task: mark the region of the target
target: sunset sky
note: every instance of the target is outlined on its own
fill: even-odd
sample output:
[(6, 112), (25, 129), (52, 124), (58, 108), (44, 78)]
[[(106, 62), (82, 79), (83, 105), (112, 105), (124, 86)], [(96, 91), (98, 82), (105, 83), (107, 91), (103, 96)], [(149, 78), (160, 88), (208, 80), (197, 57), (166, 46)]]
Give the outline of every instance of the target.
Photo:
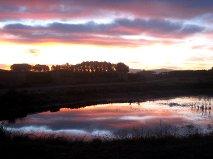
[(114, 63), (123, 62), (131, 67), (129, 68), (146, 69), (168, 68), (173, 69), (210, 69), (213, 65), (213, 0), (0, 0), (0, 68), (8, 68), (8, 65), (15, 63), (46, 64), (62, 64), (67, 62), (74, 64), (84, 61), (108, 61)]

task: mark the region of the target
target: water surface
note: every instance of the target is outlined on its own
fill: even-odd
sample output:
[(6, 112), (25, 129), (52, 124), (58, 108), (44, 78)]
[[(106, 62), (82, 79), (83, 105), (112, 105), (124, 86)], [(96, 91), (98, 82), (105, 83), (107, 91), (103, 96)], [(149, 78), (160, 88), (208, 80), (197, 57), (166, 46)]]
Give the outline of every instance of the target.
[(63, 135), (74, 138), (94, 138), (98, 137), (105, 138), (116, 138), (137, 136), (170, 135), (177, 135), (182, 136), (197, 133), (208, 133), (213, 131), (213, 121), (212, 110), (213, 98), (207, 97), (180, 97), (171, 99), (131, 103), (116, 103), (97, 105), (76, 109), (66, 108), (62, 107), (58, 112), (45, 112), (29, 115), (24, 118), (15, 120), (13, 123), (7, 122), (6, 125), (7, 129), (13, 131), (18, 131), (36, 136), (48, 134)]

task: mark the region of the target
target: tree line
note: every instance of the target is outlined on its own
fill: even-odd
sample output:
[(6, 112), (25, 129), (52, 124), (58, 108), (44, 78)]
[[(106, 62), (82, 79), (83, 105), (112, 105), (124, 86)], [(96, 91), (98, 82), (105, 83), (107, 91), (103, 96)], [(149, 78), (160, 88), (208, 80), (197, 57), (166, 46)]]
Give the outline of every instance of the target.
[(111, 64), (113, 63), (107, 62), (90, 61), (86, 61), (79, 64), (73, 65), (68, 63), (61, 65), (52, 65), (50, 69), (49, 66), (45, 65), (35, 64), (37, 65), (23, 64), (14, 64), (10, 66), (11, 71), (16, 72), (47, 72), (51, 71), (56, 72), (64, 72), (83, 73), (111, 73), (115, 72), (122, 73), (128, 73), (129, 71), (129, 67), (123, 63)]
[(14, 72), (31, 72), (29, 71), (36, 72), (46, 72), (50, 71), (50, 70), (49, 66), (45, 65), (35, 64), (37, 65), (23, 64), (13, 64), (12, 66), (11, 64), (10, 70)]

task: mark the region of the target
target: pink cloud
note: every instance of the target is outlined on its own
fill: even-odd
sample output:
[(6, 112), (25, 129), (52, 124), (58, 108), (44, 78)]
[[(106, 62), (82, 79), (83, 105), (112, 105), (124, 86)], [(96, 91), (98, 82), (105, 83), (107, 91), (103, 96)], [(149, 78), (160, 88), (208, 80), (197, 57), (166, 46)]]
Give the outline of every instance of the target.
[(0, 14), (0, 19), (4, 20), (15, 19), (24, 19), (28, 18), (33, 19), (60, 19), (91, 18), (107, 16), (112, 15), (131, 15), (136, 17), (163, 18), (170, 18), (185, 19), (194, 17), (209, 13), (213, 13), (212, 9), (213, 5), (213, 1), (209, 0), (186, 0), (148, 0), (126, 0), (122, 1), (108, 0), (77, 0), (79, 1), (71, 0), (60, 0), (62, 1), (54, 0), (35, 0), (37, 1), (21, 0), (17, 1), (11, 0), (1, 0)]
[[(116, 19), (115, 21), (109, 24), (98, 24), (93, 22), (89, 22), (84, 24), (73, 24), (55, 23), (51, 23), (47, 26), (32, 26), (20, 24), (10, 24), (3, 27), (0, 32), (5, 35), (10, 35), (1, 38), (6, 41), (21, 42), (27, 43), (46, 42), (56, 42), (79, 43), (83, 43), (101, 45), (115, 45), (136, 46), (146, 44), (157, 43), (160, 41), (170, 43), (175, 39), (182, 39), (193, 35), (197, 33), (201, 33), (205, 28), (201, 26), (195, 25), (186, 25), (181, 23), (173, 22), (166, 20), (156, 20), (154, 19), (150, 20), (136, 19), (132, 20), (128, 19)], [(121, 36), (128, 35), (137, 35), (142, 34), (148, 35), (160, 40), (144, 40), (146, 39), (133, 40), (126, 38), (125, 39)]]

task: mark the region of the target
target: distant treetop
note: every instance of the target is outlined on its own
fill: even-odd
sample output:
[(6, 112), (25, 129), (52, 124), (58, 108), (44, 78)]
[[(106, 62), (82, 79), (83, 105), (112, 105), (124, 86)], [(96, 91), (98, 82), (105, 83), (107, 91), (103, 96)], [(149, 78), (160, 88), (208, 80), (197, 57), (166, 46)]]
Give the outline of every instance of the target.
[(36, 64), (36, 65), (32, 67), (32, 71), (35, 72), (46, 72), (50, 71), (49, 66), (45, 65)]
[(11, 65), (10, 69), (12, 70), (10, 71), (19, 72), (28, 72), (32, 70), (32, 66), (28, 64), (14, 64), (12, 65)]

